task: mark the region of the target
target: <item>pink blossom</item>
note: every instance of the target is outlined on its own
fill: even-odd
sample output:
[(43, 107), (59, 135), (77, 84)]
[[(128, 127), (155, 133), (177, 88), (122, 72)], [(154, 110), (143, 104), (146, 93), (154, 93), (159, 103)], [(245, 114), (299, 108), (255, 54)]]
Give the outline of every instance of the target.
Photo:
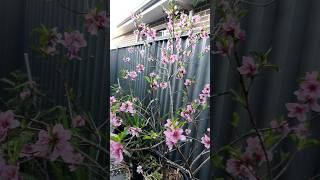
[(231, 54), (232, 50), (234, 46), (235, 45), (231, 42), (222, 42), (218, 41), (216, 42), (217, 52), (215, 53), (221, 54), (223, 56), (228, 56), (226, 55)]
[(234, 34), (236, 38), (240, 40), (244, 40), (246, 35), (244, 31), (242, 29), (241, 31), (240, 24), (239, 24), (235, 27), (234, 32)]
[(12, 110), (8, 110), (8, 111), (0, 113), (0, 142), (4, 140), (6, 138), (7, 134), (10, 129), (15, 129), (13, 128), (19, 127), (20, 124), (19, 121), (15, 120), (14, 116), (15, 116)]
[(307, 125), (303, 123), (300, 123), (296, 128), (292, 128), (294, 129), (294, 131), (299, 138), (304, 139), (308, 137), (310, 135)]
[(192, 85), (192, 81), (190, 79), (186, 79), (184, 83), (185, 86), (189, 86)]
[(187, 134), (188, 136), (191, 132), (191, 130), (189, 129), (185, 129), (186, 136)]
[(205, 54), (206, 53), (210, 52), (210, 46), (206, 46), (204, 49)]
[[(244, 155), (247, 160), (252, 161), (258, 162), (262, 161), (266, 161), (266, 159), (262, 148), (258, 137), (249, 137), (247, 140), (247, 145), (246, 150)], [(272, 155), (270, 151), (267, 151), (268, 160), (271, 161), (272, 159)]]
[(141, 128), (129, 127), (129, 131), (128, 129), (130, 135), (134, 136), (139, 137), (139, 133), (143, 132), (142, 131)]
[(50, 29), (47, 35), (47, 43), (45, 47), (40, 48), (40, 49), (44, 54), (53, 56), (53, 55), (57, 54), (56, 49), (56, 47), (58, 43), (61, 39), (62, 35), (61, 34), (57, 32), (57, 28), (56, 27), (51, 29)]
[(186, 71), (185, 67), (181, 66), (183, 67), (179, 67), (178, 70), (177, 77), (178, 79), (182, 79), (183, 77), (186, 73)]
[(163, 64), (165, 64), (169, 63), (169, 58), (166, 50), (165, 49), (161, 49), (161, 60)]
[(97, 35), (98, 30), (100, 30), (106, 28), (108, 24), (108, 20), (106, 15), (106, 11), (98, 11), (97, 8), (92, 8), (86, 16), (85, 14), (85, 25), (87, 26), (88, 30), (88, 32), (92, 35)]
[(178, 61), (179, 57), (178, 55), (172, 54), (169, 59), (170, 64), (171, 63), (175, 63), (173, 62)]
[(257, 69), (258, 70), (257, 66), (254, 62), (253, 58), (251, 57), (243, 56), (243, 62), (242, 66), (237, 68), (239, 72), (241, 75), (245, 75), (247, 77), (251, 77), (257, 74), (258, 73)]
[(155, 90), (159, 88), (159, 85), (157, 81), (155, 80), (151, 83), (150, 87)]
[(210, 137), (205, 134), (201, 139), (201, 143), (206, 147), (204, 148), (210, 149)]
[(130, 71), (129, 73), (128, 71), (125, 77), (127, 77), (124, 79), (127, 79), (128, 75), (131, 79), (132, 80), (136, 80), (137, 76), (138, 76), (136, 72), (134, 71)]
[(141, 72), (143, 72), (145, 68), (144, 65), (140, 64), (139, 63), (136, 67), (136, 71), (140, 73)]
[(296, 118), (300, 121), (305, 121), (307, 117), (306, 114), (309, 110), (307, 105), (303, 104), (293, 103), (286, 103), (285, 105), (288, 111), (289, 111), (288, 116), (288, 117), (292, 118)]
[(58, 124), (54, 126), (52, 130), (51, 143), (54, 147), (53, 146), (53, 150), (50, 156), (51, 159), (55, 159), (60, 156), (63, 158), (63, 159), (68, 157), (71, 153), (73, 149), (69, 141), (71, 138), (71, 134), (69, 130), (65, 130), (61, 124)]
[(319, 97), (320, 95), (320, 84), (318, 80), (317, 79), (318, 73), (316, 72), (306, 73), (306, 80), (302, 82), (300, 86), (304, 93), (307, 95), (314, 97)]
[(201, 28), (200, 33), (200, 35), (201, 39), (205, 39), (209, 38), (209, 36), (208, 32), (203, 29), (205, 28)]
[(123, 57), (123, 61), (125, 62), (129, 62), (130, 61), (130, 57)]
[(211, 96), (210, 95), (210, 84), (205, 84), (205, 85), (202, 91), (203, 92), (201, 93), (207, 97)]
[(42, 157), (47, 156), (53, 160), (60, 156), (64, 159), (67, 159), (72, 153), (73, 149), (69, 141), (70, 141), (71, 137), (71, 134), (69, 130), (65, 130), (61, 124), (56, 124), (55, 127), (54, 125), (50, 134), (47, 132), (43, 130), (40, 131), (38, 136), (38, 140), (34, 145), (35, 155)]
[(177, 126), (177, 121), (174, 125), (171, 120), (172, 119), (168, 119), (167, 118), (166, 123), (164, 126), (170, 129), (175, 129), (176, 124)]
[(167, 82), (162, 82), (158, 85), (163, 89), (167, 88)]
[(118, 164), (122, 162), (123, 160), (123, 148), (122, 144), (119, 143), (112, 140), (110, 140), (110, 148), (111, 158), (115, 159), (115, 164)]
[(198, 23), (201, 19), (202, 18), (198, 15), (194, 15), (192, 18), (192, 22), (194, 23)]
[(18, 167), (11, 165), (4, 165), (1, 171), (0, 172), (1, 172), (0, 177), (1, 180), (17, 180), (19, 179), (18, 174), (18, 169), (19, 171)]
[(110, 106), (113, 106), (111, 105), (117, 101), (115, 97), (113, 96), (111, 96), (110, 99)]
[(50, 142), (51, 144), (51, 138), (47, 132), (43, 130), (41, 130), (38, 135), (38, 140), (33, 146), (35, 153), (36, 156), (44, 157), (48, 155), (50, 150), (49, 147)]
[(121, 103), (121, 105), (119, 109), (121, 112), (127, 112), (128, 114), (128, 112), (132, 114), (135, 114), (135, 109), (134, 111), (133, 103), (129, 101), (124, 102), (126, 103)]
[(226, 23), (225, 21), (222, 25), (222, 29), (227, 32), (233, 32), (235, 29), (237, 25), (236, 18), (235, 20), (234, 16), (230, 15), (227, 15)]
[(78, 115), (72, 118), (72, 126), (73, 128), (78, 127), (84, 126), (86, 121), (85, 118), (79, 115)]
[(79, 56), (79, 49), (84, 47), (88, 44), (87, 43), (84, 38), (83, 34), (82, 34), (78, 31), (75, 31), (71, 32), (65, 32), (64, 35), (64, 39), (60, 41), (62, 45), (68, 49), (67, 57), (70, 59), (74, 59), (74, 58), (78, 59), (82, 59)]
[(26, 89), (20, 93), (20, 97), (23, 101), (24, 100), (29, 97), (31, 96), (31, 91), (28, 89)]
[(199, 104), (204, 105), (206, 103), (207, 97), (207, 96), (203, 94), (199, 94), (199, 99), (197, 100)]
[(110, 113), (110, 117), (111, 123), (114, 127), (118, 127), (122, 124), (122, 120), (120, 118), (116, 117), (116, 115), (111, 112)]
[(166, 137), (166, 143), (170, 151), (173, 147), (179, 140), (184, 141), (186, 140), (186, 136), (184, 135), (183, 134), (183, 129), (179, 128), (175, 129), (167, 129), (164, 133)]
[(192, 105), (186, 105), (188, 106), (184, 109), (182, 111), (180, 114), (181, 116), (187, 120), (189, 121), (187, 122), (192, 122), (191, 114), (194, 113), (195, 113), (195, 111), (192, 107)]
[(156, 73), (153, 72), (148, 75), (151, 77), (156, 77)]
[(275, 120), (273, 120), (269, 123), (271, 124), (271, 128), (273, 128), (273, 132), (274, 131), (284, 134), (282, 135), (287, 135), (290, 131), (289, 125), (288, 125), (287, 121), (285, 121), (280, 124)]
[(76, 153), (72, 154), (69, 158), (64, 161), (70, 165), (68, 166), (70, 171), (72, 172), (76, 170), (79, 165), (83, 162), (84, 158), (80, 153)]
[(246, 164), (243, 162), (239, 160), (235, 159), (229, 159), (228, 161), (227, 159), (226, 170), (227, 172), (231, 174), (235, 177), (243, 179), (253, 180), (257, 180), (251, 172), (253, 171), (253, 169), (250, 165)]

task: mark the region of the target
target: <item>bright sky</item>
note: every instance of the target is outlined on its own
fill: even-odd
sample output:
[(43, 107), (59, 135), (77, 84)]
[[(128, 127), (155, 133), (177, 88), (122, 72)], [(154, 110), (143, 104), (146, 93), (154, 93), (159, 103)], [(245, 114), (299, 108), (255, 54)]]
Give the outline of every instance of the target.
[[(110, 0), (110, 41), (114, 35), (116, 31), (116, 26), (126, 18), (131, 15), (131, 13), (135, 11), (137, 7), (146, 1), (150, 1), (148, 0)], [(110, 43), (112, 44), (112, 40)]]

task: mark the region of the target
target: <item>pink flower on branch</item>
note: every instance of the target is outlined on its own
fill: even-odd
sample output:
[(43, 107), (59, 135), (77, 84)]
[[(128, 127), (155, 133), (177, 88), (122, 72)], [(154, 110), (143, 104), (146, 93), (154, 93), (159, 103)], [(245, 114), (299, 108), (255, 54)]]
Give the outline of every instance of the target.
[(69, 158), (72, 154), (73, 149), (69, 141), (70, 141), (71, 138), (71, 134), (69, 130), (65, 130), (61, 124), (56, 124), (55, 127), (54, 125), (50, 134), (46, 131), (42, 130), (40, 131), (38, 136), (38, 140), (33, 146), (35, 153), (36, 156), (44, 157), (47, 156), (53, 160), (57, 159), (56, 158), (60, 157), (65, 160)]
[(124, 102), (126, 103), (121, 103), (121, 105), (119, 109), (122, 113), (123, 112), (134, 114), (137, 112), (134, 110), (133, 103), (129, 101)]
[(258, 68), (256, 64), (255, 65), (254, 61), (252, 57), (249, 57), (243, 56), (243, 62), (242, 66), (238, 67), (238, 70), (240, 74), (245, 76), (247, 77), (251, 77), (257, 74), (258, 72)]
[(119, 143), (112, 140), (110, 140), (110, 148), (111, 158), (115, 160), (115, 164), (118, 164), (122, 162), (123, 160), (123, 148), (122, 144)]
[(103, 29), (107, 27), (108, 23), (108, 20), (106, 15), (106, 11), (98, 11), (97, 8), (93, 8), (95, 9), (91, 9), (87, 15), (85, 15), (85, 24), (88, 29), (88, 32), (92, 35), (97, 35), (98, 31)]
[(159, 85), (159, 87), (163, 89), (167, 88), (168, 85), (167, 82), (161, 82)]
[(131, 127), (129, 127), (128, 132), (130, 135), (137, 137), (139, 137), (139, 133), (143, 132), (142, 131), (141, 128)]
[(210, 149), (210, 137), (205, 134), (201, 139), (201, 143), (206, 147), (204, 148)]
[(139, 63), (136, 67), (136, 71), (139, 73), (144, 71), (145, 68), (144, 65), (140, 64)]
[(310, 111), (309, 110), (308, 106), (304, 104), (294, 103), (286, 103), (285, 105), (288, 111), (289, 111), (288, 116), (288, 117), (292, 118), (296, 118), (300, 121), (305, 121), (307, 117), (306, 113)]
[(40, 49), (44, 54), (52, 56), (56, 54), (57, 54), (56, 49), (56, 47), (60, 41), (62, 37), (62, 35), (61, 34), (57, 32), (57, 28), (56, 27), (51, 29), (50, 29), (47, 34), (47, 42), (45, 47), (41, 47)]
[(185, 76), (187, 72), (186, 71), (185, 67), (182, 66), (178, 68), (178, 70), (177, 75), (176, 75), (178, 79), (182, 79), (184, 76), (184, 74)]
[(4, 140), (6, 137), (9, 130), (12, 129), (19, 127), (20, 123), (13, 117), (15, 116), (12, 110), (8, 110), (8, 111), (0, 113), (0, 142)]
[(72, 118), (72, 126), (73, 128), (78, 127), (84, 126), (86, 121), (85, 118), (79, 115), (78, 115)]
[(310, 135), (307, 125), (303, 123), (301, 123), (295, 128), (293, 128), (294, 131), (299, 138), (304, 139), (308, 137)]
[(113, 127), (118, 127), (122, 124), (122, 120), (120, 118), (116, 117), (116, 115), (111, 112), (110, 113), (110, 117), (111, 125), (115, 126)]
[(135, 71), (130, 71), (129, 73), (128, 71), (124, 78), (127, 79), (129, 76), (131, 79), (132, 80), (136, 80), (136, 79), (138, 75)]
[(60, 41), (63, 46), (68, 49), (67, 57), (71, 60), (72, 59), (77, 59), (81, 60), (80, 55), (80, 48), (86, 47), (87, 43), (85, 39), (84, 38), (83, 34), (82, 34), (78, 31), (74, 31), (72, 32), (65, 32), (64, 35), (64, 39)]
[(115, 97), (113, 96), (111, 96), (110, 99), (110, 106), (111, 106), (117, 101)]
[(192, 85), (192, 81), (190, 79), (186, 79), (184, 83), (185, 86), (191, 86)]
[(248, 164), (244, 164), (246, 163), (242, 161), (237, 159), (229, 159), (227, 162), (226, 167), (226, 171), (235, 177), (251, 180), (257, 180), (253, 174), (254, 171), (253, 170), (252, 166)]
[(185, 141), (187, 136), (183, 135), (183, 129), (179, 128), (175, 128), (177, 129), (166, 129), (168, 130), (164, 131), (164, 135), (166, 136), (166, 143), (170, 151), (171, 149), (172, 151), (173, 146), (177, 143), (179, 142), (177, 141)]

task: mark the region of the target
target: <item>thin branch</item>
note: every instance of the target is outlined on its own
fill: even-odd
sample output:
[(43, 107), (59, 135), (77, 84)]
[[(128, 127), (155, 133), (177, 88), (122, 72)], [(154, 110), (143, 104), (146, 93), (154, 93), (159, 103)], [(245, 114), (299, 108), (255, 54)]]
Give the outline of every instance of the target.
[(297, 151), (295, 151), (292, 155), (283, 169), (278, 173), (276, 177), (271, 180), (276, 180), (280, 178), (283, 173), (287, 170), (293, 160), (297, 153)]
[(62, 1), (65, 1), (63, 0), (57, 0), (58, 4), (59, 2), (60, 7), (68, 11), (77, 15), (84, 15), (89, 13), (87, 12), (80, 12), (69, 7), (65, 5)]

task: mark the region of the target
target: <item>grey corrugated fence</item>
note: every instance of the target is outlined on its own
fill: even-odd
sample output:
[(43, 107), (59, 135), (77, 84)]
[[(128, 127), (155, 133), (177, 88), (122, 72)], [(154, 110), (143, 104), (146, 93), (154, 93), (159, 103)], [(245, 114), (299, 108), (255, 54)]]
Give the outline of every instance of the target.
[[(316, 0), (301, 1), (301, 0), (264, 0), (251, 2), (261, 3), (274, 2), (265, 7), (258, 7), (245, 5), (241, 6), (249, 11), (242, 22), (242, 26), (246, 32), (247, 36), (245, 41), (239, 45), (240, 55), (247, 56), (250, 50), (265, 51), (272, 46), (272, 52), (269, 60), (280, 67), (280, 72), (276, 72), (270, 71), (260, 74), (253, 84), (250, 99), (255, 118), (260, 128), (270, 126), (270, 122), (273, 118), (288, 114), (284, 104), (288, 102), (295, 102), (296, 98), (293, 92), (298, 89), (297, 79), (304, 76), (306, 71), (320, 70), (320, 33), (320, 25), (319, 21), (320, 13), (320, 1)], [(231, 96), (224, 96), (214, 99), (213, 118), (212, 116), (213, 138), (216, 147), (222, 147), (229, 143), (239, 134), (243, 134), (251, 127), (247, 117), (245, 111), (233, 101)], [(279, 179), (286, 180), (306, 180), (315, 175), (320, 173), (320, 163), (319, 158), (320, 147), (307, 149), (298, 153), (289, 167), (287, 172), (282, 175)], [(231, 66), (227, 60), (218, 55), (213, 55), (213, 84), (215, 93), (222, 92), (231, 88), (238, 89), (237, 83), (238, 79), (236, 72), (230, 70)], [(239, 112), (241, 115), (240, 120), (240, 127), (235, 132), (230, 124), (232, 112)], [(320, 121), (317, 119), (310, 124), (312, 137), (320, 139)], [(285, 142), (284, 149), (290, 150), (291, 146)], [(214, 171), (215, 177), (222, 177), (219, 174)]]
[[(154, 41), (148, 49), (142, 45), (137, 45), (131, 46), (135, 49), (134, 53), (130, 54), (127, 47), (111, 50), (110, 55), (111, 55), (110, 64), (110, 84), (118, 84), (118, 79), (122, 87), (128, 88), (128, 80), (123, 80), (120, 76), (120, 70), (123, 69), (134, 70), (137, 64), (142, 64), (147, 68), (143, 73), (138, 75), (138, 78), (134, 82), (130, 81), (133, 89), (133, 94), (141, 99), (143, 99), (147, 93), (148, 83), (144, 80), (144, 76), (154, 71), (157, 72), (162, 65), (159, 63), (161, 55), (161, 48), (167, 48), (167, 39)], [(208, 52), (203, 56), (199, 57), (199, 53), (203, 52), (204, 48), (209, 45), (209, 39), (200, 41), (196, 46), (194, 54), (191, 58), (190, 62), (186, 68), (187, 73), (185, 78), (194, 78), (196, 83), (192, 89), (188, 92), (189, 100), (193, 100), (197, 99), (199, 94), (203, 88), (205, 84), (210, 83), (210, 56)], [(174, 96), (174, 110), (185, 105), (182, 100), (182, 90), (184, 85), (182, 80), (174, 80), (172, 81)], [(209, 115), (208, 111), (204, 111), (200, 117), (201, 121), (197, 124), (198, 134), (192, 134), (193, 137), (202, 137), (203, 135), (210, 126)], [(160, 110), (163, 115), (169, 112), (169, 94), (167, 90), (157, 90), (156, 96), (160, 101)], [(200, 171), (199, 176), (202, 179), (209, 179), (209, 164)], [(123, 61), (123, 57), (130, 57), (130, 64)], [(189, 154), (189, 149), (188, 147), (184, 149), (184, 154)], [(183, 48), (186, 48), (186, 41), (182, 40)], [(154, 57), (155, 61), (149, 61), (149, 57)], [(200, 145), (196, 152), (200, 152), (202, 147)], [(190, 126), (190, 129), (195, 132), (195, 128)], [(140, 54), (140, 50), (144, 50), (144, 54)], [(152, 53), (152, 56), (151, 56), (147, 53)]]
[[(84, 15), (78, 15), (70, 11), (86, 12), (97, 4), (100, 0), (75, 0), (61, 1), (38, 0), (27, 0), (25, 6), (25, 29), (26, 39), (25, 52), (29, 53), (32, 75), (35, 79), (54, 101), (55, 104), (65, 104), (66, 100), (64, 86), (61, 77), (58, 72), (58, 66), (65, 52), (61, 53), (57, 57), (46, 59), (42, 58), (37, 54), (32, 51), (28, 48), (38, 40), (30, 35), (33, 28), (38, 27), (42, 24), (48, 27), (58, 27), (58, 32), (64, 32), (67, 28), (78, 29), (84, 34), (87, 41), (87, 47), (80, 50), (81, 54), (82, 60), (71, 60), (64, 68), (68, 69), (67, 75), (70, 85), (75, 91), (79, 99), (79, 103), (86, 111), (90, 111), (96, 121), (101, 122), (106, 120), (107, 95), (106, 90), (108, 87), (107, 70), (108, 64), (107, 60), (109, 56), (108, 46), (109, 38), (108, 34), (109, 30), (99, 33), (98, 36), (91, 36), (86, 30), (84, 26), (83, 19)], [(71, 11), (61, 7), (60, 1), (65, 7), (72, 9)]]

